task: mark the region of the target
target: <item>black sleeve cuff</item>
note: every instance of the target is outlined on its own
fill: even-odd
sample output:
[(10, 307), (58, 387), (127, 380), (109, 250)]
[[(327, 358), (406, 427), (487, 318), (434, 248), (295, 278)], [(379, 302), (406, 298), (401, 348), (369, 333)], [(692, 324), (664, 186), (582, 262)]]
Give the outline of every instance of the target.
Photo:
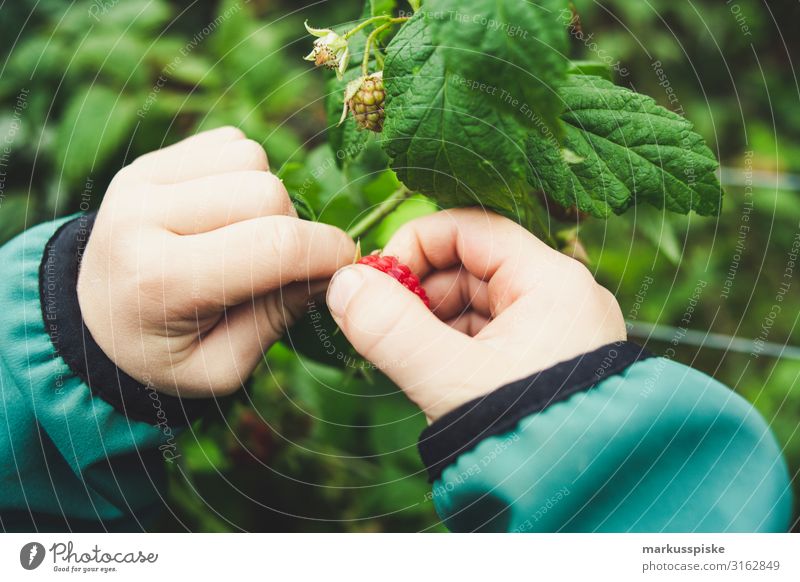
[(427, 468), (431, 483), (435, 481), (446, 467), (455, 462), (458, 456), (472, 449), (482, 440), (511, 430), (524, 418), (534, 413), (541, 412), (554, 403), (565, 400), (574, 394), (591, 388), (605, 378), (620, 373), (634, 363), (654, 356), (647, 349), (628, 341), (609, 344), (598, 349), (561, 363), (528, 377), (503, 386), (485, 396), (470, 401), (440, 418), (422, 432), (418, 445), (420, 454)]
[(89, 213), (63, 224), (47, 243), (40, 266), (39, 281), (42, 313), (48, 333), (58, 355), (62, 357), (71, 370), (88, 385), (93, 394), (101, 398), (130, 419), (157, 425), (162, 421), (157, 416), (169, 418), (175, 425), (186, 425), (202, 415), (209, 406), (209, 400), (186, 400), (160, 393), (153, 399), (154, 388), (143, 385), (118, 368), (96, 343), (82, 318), (77, 293), (77, 282), (81, 259), (95, 220), (95, 213)]

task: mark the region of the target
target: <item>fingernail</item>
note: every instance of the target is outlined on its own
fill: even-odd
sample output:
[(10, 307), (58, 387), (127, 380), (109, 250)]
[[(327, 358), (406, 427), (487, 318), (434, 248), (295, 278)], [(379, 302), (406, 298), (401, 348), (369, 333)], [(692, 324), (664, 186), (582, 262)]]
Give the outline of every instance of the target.
[(335, 317), (342, 317), (351, 299), (363, 282), (363, 277), (357, 268), (349, 267), (345, 267), (336, 273), (330, 284), (327, 296), (327, 303), (330, 310)]

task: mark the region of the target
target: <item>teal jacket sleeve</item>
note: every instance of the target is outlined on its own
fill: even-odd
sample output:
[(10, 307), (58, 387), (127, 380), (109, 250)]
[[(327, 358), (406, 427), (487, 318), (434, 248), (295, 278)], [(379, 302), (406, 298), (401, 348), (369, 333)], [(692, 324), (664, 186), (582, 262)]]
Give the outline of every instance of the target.
[(104, 355), (83, 325), (75, 288), (82, 250), (91, 230), (93, 215), (83, 215), (30, 228), (0, 249), (0, 435), (0, 527), (5, 531), (145, 530), (164, 506), (165, 463), (179, 458), (175, 437), (177, 430), (191, 420), (197, 411), (186, 409), (179, 400), (159, 394), (124, 374)]
[(433, 482), (431, 498), (444, 523), (453, 531), (552, 532), (755, 532), (788, 531), (792, 506), (789, 475), (780, 449), (763, 418), (744, 400), (711, 377), (668, 359), (656, 357), (631, 342), (609, 345), (499, 389), (485, 397), (469, 402), (435, 422), (423, 432), (418, 446)]

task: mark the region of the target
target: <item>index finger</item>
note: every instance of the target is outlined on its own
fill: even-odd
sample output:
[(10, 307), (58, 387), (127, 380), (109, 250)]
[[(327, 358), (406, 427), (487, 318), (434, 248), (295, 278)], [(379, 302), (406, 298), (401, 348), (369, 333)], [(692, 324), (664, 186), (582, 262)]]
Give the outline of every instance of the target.
[(291, 283), (306, 282), (329, 278), (340, 268), (352, 262), (355, 252), (354, 242), (341, 230), (333, 226), (282, 215), (273, 215), (242, 221), (205, 233), (179, 237), (185, 260), (174, 266), (175, 275), (191, 293), (209, 303), (228, 306), (235, 305), (275, 290)]
[(494, 213), (477, 208), (443, 211), (411, 221), (398, 230), (383, 250), (384, 254), (396, 256), (421, 278), (434, 271), (438, 271), (461, 265), (471, 274), (487, 283), (502, 270), (504, 275), (516, 277), (520, 283), (532, 282), (541, 271), (563, 257), (515, 222)]

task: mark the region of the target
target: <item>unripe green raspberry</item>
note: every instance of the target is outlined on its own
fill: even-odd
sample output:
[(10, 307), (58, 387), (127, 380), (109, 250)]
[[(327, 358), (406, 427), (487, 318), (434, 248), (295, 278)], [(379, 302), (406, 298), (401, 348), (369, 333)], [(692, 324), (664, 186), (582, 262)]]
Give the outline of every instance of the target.
[(384, 109), (385, 93), (381, 71), (362, 78), (357, 88), (353, 94), (348, 96), (346, 106), (353, 114), (357, 124), (361, 128), (377, 132), (382, 131), (385, 116)]

